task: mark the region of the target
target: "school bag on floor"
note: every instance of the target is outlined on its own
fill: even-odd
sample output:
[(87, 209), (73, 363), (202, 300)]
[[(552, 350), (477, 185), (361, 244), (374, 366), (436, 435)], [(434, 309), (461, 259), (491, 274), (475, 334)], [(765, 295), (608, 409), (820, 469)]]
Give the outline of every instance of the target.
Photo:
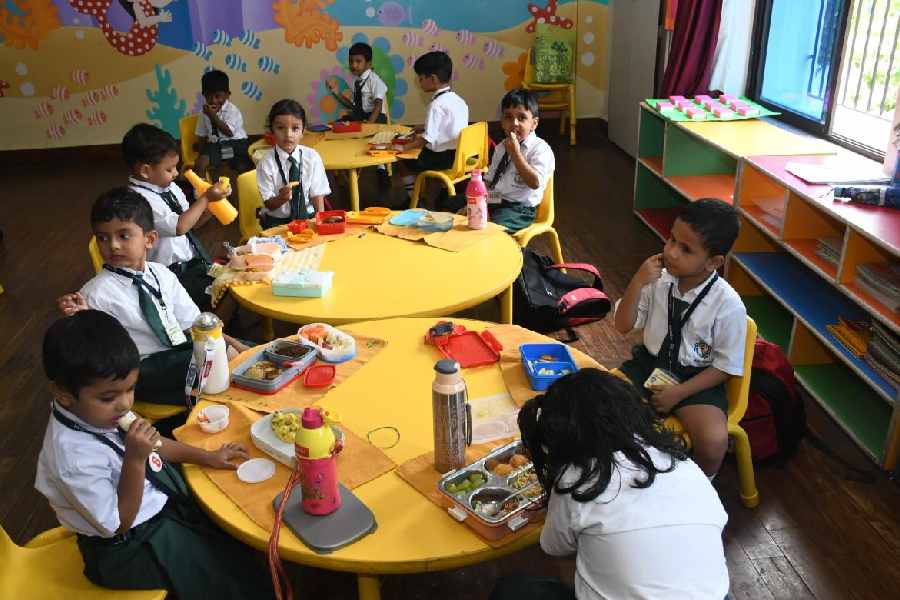
[(783, 461), (791, 457), (806, 432), (806, 413), (794, 371), (780, 347), (761, 338), (756, 338), (749, 390), (748, 408), (740, 424), (749, 436), (753, 461)]
[[(611, 309), (611, 302), (603, 291), (603, 284), (598, 270), (592, 265), (584, 263), (565, 263), (557, 266), (549, 257), (540, 255), (526, 248), (523, 251), (523, 267), (514, 284), (513, 295), (514, 322), (526, 328), (543, 333), (566, 329), (602, 319)], [(586, 285), (584, 280), (571, 274), (574, 270), (589, 274), (591, 282)], [(569, 273), (560, 272), (564, 267)]]

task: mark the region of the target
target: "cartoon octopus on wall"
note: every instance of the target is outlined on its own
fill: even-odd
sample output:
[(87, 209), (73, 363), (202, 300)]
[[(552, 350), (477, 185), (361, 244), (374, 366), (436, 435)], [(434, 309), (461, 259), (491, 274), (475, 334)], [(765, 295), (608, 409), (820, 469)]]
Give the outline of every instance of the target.
[(148, 52), (158, 43), (158, 24), (171, 22), (172, 16), (170, 12), (162, 9), (175, 0), (118, 0), (123, 9), (135, 19), (128, 31), (123, 33), (114, 29), (108, 20), (107, 13), (113, 0), (69, 0), (70, 5), (78, 12), (92, 16), (97, 20), (103, 33), (110, 45), (123, 54), (130, 56), (139, 56)]

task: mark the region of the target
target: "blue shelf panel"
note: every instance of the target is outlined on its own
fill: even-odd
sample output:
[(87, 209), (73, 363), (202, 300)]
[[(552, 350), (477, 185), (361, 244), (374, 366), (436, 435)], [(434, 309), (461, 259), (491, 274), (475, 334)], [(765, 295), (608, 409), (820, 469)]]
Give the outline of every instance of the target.
[(835, 289), (802, 263), (787, 253), (749, 253), (735, 253), (734, 256), (747, 271), (756, 277), (778, 298), (822, 337), (833, 351), (841, 355), (889, 398), (897, 398), (897, 389), (863, 360), (854, 356), (827, 330), (826, 325), (838, 323), (838, 315), (851, 319), (869, 319), (870, 315)]

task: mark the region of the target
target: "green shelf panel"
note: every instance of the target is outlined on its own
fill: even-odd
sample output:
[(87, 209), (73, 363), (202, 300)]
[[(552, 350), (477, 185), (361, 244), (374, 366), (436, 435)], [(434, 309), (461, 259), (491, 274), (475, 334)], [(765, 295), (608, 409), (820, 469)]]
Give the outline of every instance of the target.
[(880, 461), (883, 454), (892, 412), (891, 407), (855, 374), (850, 369), (839, 363), (821, 365), (803, 365), (794, 367), (797, 377), (837, 419), (841, 425), (854, 435), (859, 442)]
[(793, 317), (780, 303), (768, 296), (744, 296), (742, 299), (749, 315), (757, 323), (759, 335), (768, 341), (777, 344), (787, 353), (793, 324)]
[(634, 209), (649, 208), (677, 208), (685, 205), (686, 201), (683, 197), (666, 184), (654, 173), (638, 161), (636, 167), (635, 197), (634, 204)]
[(666, 123), (663, 119), (652, 112), (641, 107), (639, 135), (638, 154), (639, 157), (663, 157), (664, 140)]
[(664, 159), (664, 176), (682, 176), (720, 174), (736, 174), (737, 162), (734, 158), (690, 134), (679, 127), (674, 125), (668, 127)]

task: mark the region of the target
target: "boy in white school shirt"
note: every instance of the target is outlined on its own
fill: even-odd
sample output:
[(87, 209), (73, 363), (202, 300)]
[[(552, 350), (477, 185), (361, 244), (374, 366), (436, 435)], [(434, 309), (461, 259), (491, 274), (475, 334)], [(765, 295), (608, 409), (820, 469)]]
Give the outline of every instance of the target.
[[(658, 412), (677, 416), (690, 436), (693, 448), (693, 459), (711, 479), (718, 471), (727, 448), (727, 400), (724, 386), (729, 376), (743, 376), (747, 313), (740, 296), (716, 271), (722, 267), (739, 231), (739, 220), (734, 207), (718, 199), (702, 199), (687, 205), (677, 218), (662, 252), (647, 259), (633, 278), (615, 309), (615, 328), (623, 334), (635, 329), (643, 329), (643, 344), (633, 348), (633, 357), (621, 366), (621, 370), (649, 399)], [(643, 387), (656, 368), (673, 374), (678, 383)]]
[[(140, 400), (164, 404), (183, 405), (185, 381), (192, 354), (192, 346), (187, 333), (200, 311), (174, 274), (166, 266), (146, 260), (148, 251), (159, 239), (153, 224), (153, 215), (146, 199), (130, 188), (119, 186), (99, 196), (91, 209), (91, 226), (104, 262), (104, 268), (78, 291), (58, 298), (59, 309), (67, 316), (84, 309), (97, 309), (112, 315), (122, 324), (137, 347), (141, 358), (137, 395)], [(247, 347), (225, 334), (226, 341), (232, 353), (243, 351)]]
[(407, 150), (422, 149), (416, 161), (405, 160), (398, 163), (398, 167), (403, 173), (403, 180), (408, 192), (412, 190), (415, 178), (413, 174), (427, 170), (445, 170), (453, 165), (460, 132), (469, 124), (469, 109), (464, 99), (450, 89), (453, 67), (452, 60), (445, 52), (433, 51), (420, 56), (414, 64), (418, 84), (423, 91), (434, 93), (426, 109), (426, 118), (423, 132), (406, 148)]
[[(534, 133), (539, 121), (537, 97), (532, 91), (517, 89), (506, 93), (501, 102), (501, 124), (506, 137), (503, 143), (497, 146), (485, 179), (488, 189), (489, 220), (506, 228), (508, 232), (514, 233), (534, 223), (537, 209), (543, 199), (545, 188), (555, 169), (555, 157), (549, 144)], [(442, 210), (456, 212), (466, 206), (466, 195), (457, 195), (443, 201)]]
[(78, 547), (84, 561), (84, 575), (95, 584), (116, 590), (165, 589), (179, 598), (272, 598), (271, 579), (251, 550), (218, 529), (198, 507), (173, 463), (191, 463), (219, 469), (236, 469), (234, 461), (248, 458), (246, 449), (240, 443), (227, 443), (215, 450), (205, 450), (162, 437), (150, 423), (138, 417), (123, 430), (119, 420), (131, 413), (140, 357), (133, 341), (115, 318), (101, 311), (85, 310), (56, 321), (46, 332), (43, 343), (43, 364), (54, 399), (36, 469), (35, 488), (47, 498), (62, 527), (77, 534)]
[(209, 168), (218, 170), (222, 162), (226, 163), (239, 174), (250, 170), (254, 167), (248, 153), (249, 140), (243, 124), (243, 117), (239, 108), (230, 101), (230, 85), (228, 75), (221, 70), (212, 70), (203, 74), (201, 81), (201, 91), (205, 101), (202, 111), (198, 117), (195, 133), (200, 138), (197, 149), (199, 153), (194, 169), (202, 178)]
[(333, 78), (327, 81), (328, 89), (341, 104), (350, 109), (351, 113), (347, 117), (353, 121), (365, 121), (371, 123), (386, 123), (387, 119), (384, 110), (386, 101), (387, 87), (384, 82), (372, 68), (373, 51), (371, 46), (365, 43), (357, 42), (350, 47), (348, 55), (348, 67), (353, 76), (353, 92), (352, 99), (348, 99), (339, 93), (337, 82)]

